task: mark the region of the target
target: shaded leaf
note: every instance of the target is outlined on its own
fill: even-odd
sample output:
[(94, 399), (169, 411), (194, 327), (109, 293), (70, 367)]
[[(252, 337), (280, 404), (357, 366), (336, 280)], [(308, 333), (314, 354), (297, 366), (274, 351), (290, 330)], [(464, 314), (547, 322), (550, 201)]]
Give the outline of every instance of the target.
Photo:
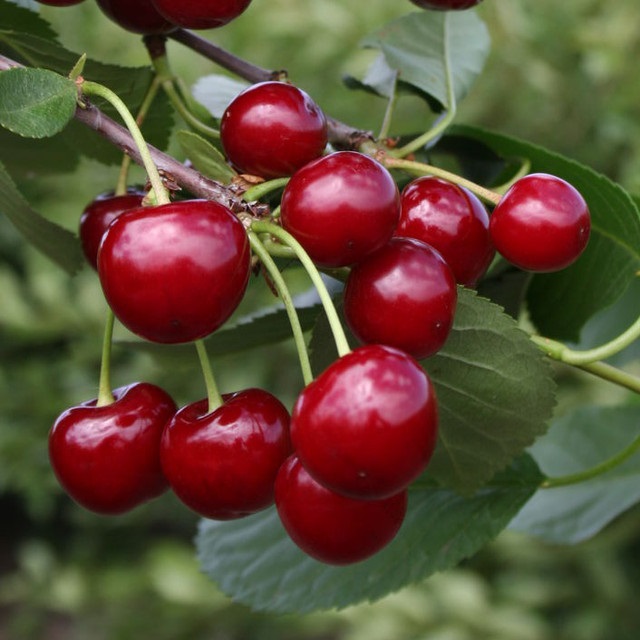
[(205, 176), (224, 184), (228, 184), (236, 174), (227, 163), (223, 155), (217, 148), (204, 138), (192, 132), (183, 130), (176, 133), (176, 137), (183, 152), (197, 170)]
[(246, 82), (242, 81), (222, 75), (216, 74), (200, 77), (192, 89), (194, 98), (205, 107), (216, 119), (220, 119), (230, 102), (243, 90), (250, 85)]
[(17, 3), (4, 0), (0, 0), (0, 16), (2, 16), (2, 23), (1, 25), (3, 29), (20, 31), (53, 41), (57, 40), (57, 35), (46, 20), (39, 16), (38, 12), (33, 10), (38, 6), (35, 2), (21, 2)]

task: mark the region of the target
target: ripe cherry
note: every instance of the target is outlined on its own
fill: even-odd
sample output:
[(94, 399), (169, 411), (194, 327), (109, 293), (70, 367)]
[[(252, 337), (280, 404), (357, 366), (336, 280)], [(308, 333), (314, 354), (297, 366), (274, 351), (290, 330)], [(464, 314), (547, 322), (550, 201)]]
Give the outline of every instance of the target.
[(294, 236), (306, 250), (315, 263), (324, 267), (339, 267), (356, 263), (384, 245), (391, 237), (398, 221), (400, 210), (400, 200), (397, 186), (388, 170), (375, 160), (361, 153), (341, 150), (308, 163), (294, 174), (284, 190), (281, 202), (281, 218), (283, 227)]
[(563, 269), (576, 261), (588, 244), (591, 226), (589, 209), (583, 197), (571, 184), (553, 175), (538, 173), (525, 176), (514, 183), (504, 195), (492, 213), (490, 224), (490, 230), (495, 247), (504, 258), (521, 269), (536, 272), (549, 272)]
[(435, 354), (445, 343), (453, 324), (457, 299), (457, 289), (453, 273), (440, 254), (430, 246), (414, 239), (397, 237), (363, 261), (353, 266), (347, 280), (344, 292), (344, 310), (346, 322), (360, 342), (384, 344), (400, 349), (419, 359)]
[(125, 212), (114, 220), (103, 237), (98, 254), (98, 273), (105, 297), (117, 318), (132, 332), (148, 340), (161, 343), (175, 343), (192, 341), (206, 336), (223, 324), (234, 311), (244, 295), (250, 272), (250, 252), (247, 235), (241, 222), (228, 208), (214, 202), (203, 200), (187, 200), (153, 207), (144, 207)]
[(407, 490), (402, 491), (394, 496), (379, 500), (356, 500), (334, 493), (314, 480), (295, 456), (291, 456), (283, 465), (277, 476), (275, 488), (275, 502), (280, 519), (289, 536), (304, 552), (323, 563), (341, 565), (356, 563), (373, 555), (389, 544), (399, 530), (406, 514), (407, 504)]
[(116, 195), (111, 192), (106, 192), (98, 196), (86, 206), (80, 218), (79, 227), (79, 234), (83, 251), (88, 263), (97, 271), (97, 252), (103, 236), (111, 222), (122, 213), (127, 210), (141, 207), (145, 194), (143, 190), (129, 189), (126, 194)]
[(470, 8), (479, 4), (483, 0), (410, 0), (414, 4), (424, 9), (441, 10), (462, 10)]
[(152, 0), (96, 0), (98, 5), (104, 14), (123, 29), (139, 34), (147, 35), (168, 33), (176, 28), (174, 24), (161, 16), (155, 8)]
[(161, 462), (166, 478), (179, 499), (198, 514), (208, 518), (225, 520), (242, 517), (272, 505), (275, 478), (280, 466), (291, 452), (289, 433), (290, 416), (283, 404), (272, 395), (260, 389), (250, 389), (224, 396), (224, 404), (208, 414), (208, 400), (203, 400), (189, 405), (179, 410), (165, 428), (161, 446)]
[(217, 0), (213, 2), (209, 0), (152, 0), (155, 9), (172, 23), (184, 28), (197, 30), (214, 28), (222, 26), (239, 16), (249, 5), (252, 0)]
[(429, 377), (413, 358), (401, 351), (380, 345), (369, 345), (358, 348), (334, 362), (301, 392), (293, 409), (291, 427), (292, 442), (299, 459), (314, 479), (328, 489), (354, 499), (379, 499), (391, 496), (405, 488), (422, 473), (430, 459), (436, 444), (438, 419), (435, 393)]
[(489, 231), (489, 215), (481, 201), (471, 192), (450, 182), (434, 177), (426, 176), (417, 179), (408, 184), (401, 193), (401, 209), (400, 220), (394, 235), (415, 238), (429, 244), (439, 252), (452, 270), (458, 283), (471, 287), (475, 286), (490, 264), (495, 254)]
[(51, 465), (58, 480), (67, 493), (79, 504), (92, 511), (107, 515), (120, 514), (163, 493), (168, 486), (161, 469), (159, 452), (161, 436), (166, 423), (176, 411), (176, 405), (169, 395), (157, 386), (147, 383), (138, 383), (116, 389), (113, 393), (115, 400), (112, 404), (97, 407), (95, 399), (66, 410), (56, 420), (49, 434), (49, 454)]
[(242, 173), (260, 176), (267, 179), (288, 176), (322, 154), (327, 144), (327, 123), (324, 113), (305, 92), (288, 83), (272, 81), (253, 85), (237, 95), (224, 112), (220, 127), (221, 142), (227, 157), (233, 166)]

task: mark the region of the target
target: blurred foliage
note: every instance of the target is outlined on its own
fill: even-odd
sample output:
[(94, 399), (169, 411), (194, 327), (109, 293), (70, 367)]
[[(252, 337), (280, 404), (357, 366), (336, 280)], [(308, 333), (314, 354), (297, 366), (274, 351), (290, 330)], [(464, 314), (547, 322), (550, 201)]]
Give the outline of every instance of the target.
[[(8, 222), (0, 217), (0, 637), (4, 639), (130, 640), (141, 638), (199, 640), (237, 639), (446, 640), (622, 640), (635, 638), (640, 620), (635, 601), (640, 589), (640, 512), (636, 509), (621, 518), (595, 540), (567, 549), (547, 546), (507, 533), (465, 565), (372, 605), (301, 618), (258, 615), (230, 602), (198, 572), (191, 548), (197, 520), (168, 495), (119, 519), (105, 519), (83, 512), (63, 496), (47, 464), (46, 437), (53, 419), (66, 407), (95, 395), (105, 310), (95, 274), (87, 269), (72, 280), (22, 243)], [(636, 81), (636, 60), (640, 54), (637, 0), (604, 3), (594, 0), (566, 0), (560, 10), (555, 0), (487, 0), (478, 8), (492, 35), (493, 49), (484, 74), (461, 106), (458, 121), (489, 127), (564, 152), (640, 193), (640, 85)], [(279, 69), (286, 65), (292, 79), (311, 94), (328, 113), (351, 124), (377, 131), (387, 105), (367, 94), (349, 92), (340, 81), (344, 74), (362, 75), (375, 54), (358, 47), (363, 37), (386, 21), (415, 8), (406, 0), (373, 0), (361, 11), (349, 0), (255, 0), (244, 15), (223, 29), (205, 35), (263, 67)], [(106, 21), (92, 1), (66, 9), (41, 7), (67, 47), (110, 63), (146, 65), (146, 51), (138, 39)], [(20, 186), (35, 207), (68, 228), (75, 229), (81, 209), (98, 193), (113, 186), (117, 170), (84, 159), (72, 173), (42, 176), (25, 173)], [(295, 354), (290, 345), (277, 345), (215, 362), (223, 391), (258, 383), (276, 393), (290, 406), (301, 383)], [(113, 380), (117, 386), (142, 378), (165, 386), (181, 404), (204, 394), (195, 355), (192, 369), (167, 370), (149, 356), (115, 346)], [(397, 106), (395, 135), (427, 129), (433, 115), (414, 98), (403, 98)], [(174, 70), (188, 82), (219, 69), (175, 43), (168, 44)], [(561, 408), (608, 395), (606, 389), (563, 371), (566, 397), (559, 399)], [(256, 279), (239, 315), (272, 298), (266, 288)], [(296, 281), (296, 291), (305, 290), (305, 282)]]

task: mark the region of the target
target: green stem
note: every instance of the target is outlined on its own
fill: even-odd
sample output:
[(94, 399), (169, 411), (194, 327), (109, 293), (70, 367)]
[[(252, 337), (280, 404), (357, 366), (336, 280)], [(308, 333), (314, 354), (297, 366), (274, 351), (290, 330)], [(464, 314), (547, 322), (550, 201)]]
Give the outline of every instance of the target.
[(313, 380), (313, 376), (307, 348), (299, 318), (288, 288), (284, 279), (275, 262), (268, 252), (255, 232), (249, 230), (248, 235), (251, 246), (254, 252), (267, 270), (285, 307), (291, 326), (295, 344), (298, 352), (303, 378), (306, 386)]
[(572, 485), (591, 480), (613, 469), (628, 459), (640, 450), (640, 436), (638, 436), (624, 449), (601, 463), (583, 471), (563, 476), (552, 478), (547, 478), (542, 482), (541, 487), (546, 489)]
[(167, 79), (162, 82), (162, 86), (171, 103), (178, 113), (193, 130), (205, 136), (216, 139), (220, 137), (219, 131), (205, 124), (191, 112), (183, 100), (181, 95), (176, 89), (172, 79)]
[(388, 137), (392, 119), (393, 113), (397, 99), (396, 89), (398, 72), (394, 70), (393, 85), (391, 94), (388, 101), (383, 120), (378, 137), (379, 140), (383, 140)]
[(384, 165), (390, 169), (400, 169), (412, 174), (419, 176), (430, 175), (438, 177), (466, 188), (488, 203), (495, 205), (499, 202), (502, 196), (494, 191), (485, 188), (454, 173), (428, 164), (392, 157), (388, 154), (383, 160)]
[(152, 159), (148, 146), (136, 121), (122, 100), (112, 91), (106, 87), (97, 83), (87, 81), (83, 81), (81, 86), (83, 93), (90, 95), (96, 95), (108, 101), (118, 112), (128, 129), (139, 151), (143, 164), (148, 176), (155, 194), (157, 204), (166, 204), (170, 202), (168, 193), (164, 186), (158, 170)]
[(214, 411), (223, 404), (223, 401), (214, 376), (204, 342), (201, 340), (196, 340), (194, 343), (198, 354), (207, 392), (208, 406), (208, 414)]
[(114, 315), (110, 308), (108, 309), (106, 318), (102, 349), (98, 396), (96, 406), (98, 407), (110, 405), (114, 402), (114, 397), (112, 392), (110, 372), (112, 339), (114, 326)]
[(259, 221), (251, 223), (251, 230), (259, 234), (264, 233), (272, 235), (293, 250), (315, 286), (328, 319), (339, 356), (344, 356), (351, 351), (343, 328), (330, 295), (318, 270), (313, 262), (304, 249), (293, 236), (279, 226), (267, 221)]
[(243, 195), (243, 199), (247, 202), (253, 202), (259, 200), (270, 193), (285, 186), (291, 178), (285, 177), (287, 178), (278, 178), (260, 183), (246, 190)]

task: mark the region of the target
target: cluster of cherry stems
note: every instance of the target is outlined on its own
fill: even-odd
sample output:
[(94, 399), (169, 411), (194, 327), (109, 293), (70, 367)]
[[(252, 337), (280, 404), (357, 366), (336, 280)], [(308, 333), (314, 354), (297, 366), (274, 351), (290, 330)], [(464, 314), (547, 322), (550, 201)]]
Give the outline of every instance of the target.
[[(547, 174), (529, 174), (516, 180), (502, 197), (493, 193), (491, 217), (482, 201), (465, 187), (432, 175), (414, 178), (400, 191), (382, 156), (350, 150), (328, 150), (327, 117), (306, 93), (287, 82), (271, 81), (254, 84), (231, 101), (220, 122), (220, 140), (227, 160), (237, 173), (264, 179), (263, 192), (283, 188), (279, 206), (266, 216), (239, 215), (217, 201), (192, 199), (171, 201), (154, 165), (146, 162), (152, 190), (101, 195), (86, 207), (80, 221), (80, 237), (88, 262), (97, 270), (104, 295), (115, 317), (130, 331), (148, 341), (165, 344), (195, 342), (202, 365), (209, 396), (179, 409), (165, 390), (144, 382), (111, 391), (102, 379), (100, 397), (62, 412), (49, 434), (50, 461), (62, 486), (78, 503), (100, 514), (120, 514), (171, 489), (186, 506), (206, 518), (225, 520), (243, 517), (275, 504), (285, 530), (300, 548), (323, 563), (349, 564), (371, 556), (395, 538), (406, 514), (408, 488), (426, 469), (437, 442), (438, 410), (433, 384), (418, 361), (439, 352), (453, 326), (458, 286), (475, 287), (492, 263), (497, 253), (515, 266), (533, 272), (557, 271), (574, 262), (586, 247), (590, 229), (589, 209), (579, 192), (564, 180)], [(298, 346), (305, 385), (290, 413), (273, 394), (254, 388), (220, 396), (201, 340), (221, 327), (239, 306), (257, 264), (284, 301)], [(340, 357), (313, 379), (297, 316), (273, 255), (294, 255), (308, 271), (328, 315)], [(200, 22), (185, 14), (196, 3), (153, 0), (160, 20), (191, 28), (217, 27), (241, 13), (250, 2), (228, 2), (232, 13)], [(344, 319), (360, 346), (351, 349), (318, 269), (344, 277)], [(118, 2), (97, 1), (108, 15), (127, 28)], [(467, 8), (477, 2), (414, 2), (425, 7)], [(111, 343), (112, 314), (104, 343)]]

